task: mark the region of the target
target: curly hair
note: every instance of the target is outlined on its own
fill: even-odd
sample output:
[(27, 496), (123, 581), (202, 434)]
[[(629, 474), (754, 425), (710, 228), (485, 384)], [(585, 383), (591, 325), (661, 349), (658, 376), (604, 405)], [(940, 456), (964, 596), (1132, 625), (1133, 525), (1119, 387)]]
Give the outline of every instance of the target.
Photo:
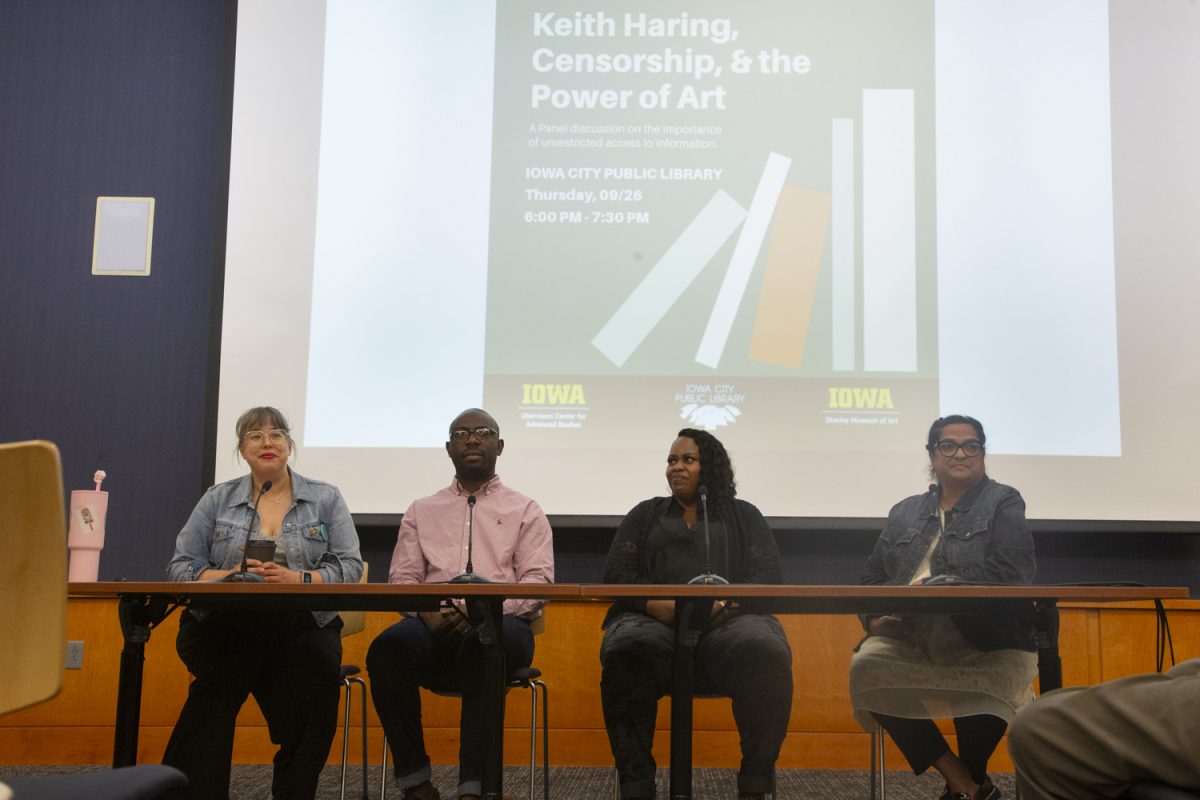
[(676, 436), (692, 439), (697, 445), (700, 455), (700, 484), (705, 486), (707, 492), (709, 513), (713, 515), (720, 515), (732, 502), (737, 493), (734, 471), (730, 457), (721, 442), (709, 432), (685, 427)]

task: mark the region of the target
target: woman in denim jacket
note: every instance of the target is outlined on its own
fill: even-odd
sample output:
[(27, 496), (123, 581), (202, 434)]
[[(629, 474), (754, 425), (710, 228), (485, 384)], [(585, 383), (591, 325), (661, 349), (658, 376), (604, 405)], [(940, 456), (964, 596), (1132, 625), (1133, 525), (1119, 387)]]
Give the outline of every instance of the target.
[[(917, 775), (934, 766), (947, 782), (941, 800), (994, 800), (1001, 795), (987, 775), (987, 763), (1015, 712), (1032, 699), (1031, 683), (1037, 672), (1033, 628), (1017, 607), (991, 616), (904, 615), (868, 616), (863, 620), (867, 635), (851, 661), (851, 695), (856, 717), (869, 731), (880, 725), (891, 735)], [(892, 508), (885, 528), (867, 562), (862, 584), (910, 584), (947, 581), (990, 584), (1029, 584), (1035, 572), (1034, 547), (1020, 493), (987, 477), (985, 469), (985, 434), (979, 421), (955, 414), (934, 421), (927, 440), (931, 475), (937, 480), (926, 493), (903, 500)], [(953, 717), (960, 752), (954, 753), (929, 717)]]
[[(340, 618), (331, 611), (273, 610), (187, 611), (181, 617), (176, 649), (194, 679), (162, 760), (186, 773), (190, 784), (178, 796), (193, 798), (228, 798), (235, 719), (248, 694), (253, 694), (267, 722), (271, 741), (277, 745), (271, 794), (276, 800), (315, 797), (318, 778), (336, 731), (341, 665)], [(167, 569), (171, 581), (214, 581), (241, 572), (246, 544), (252, 540), (275, 555), (245, 559), (248, 573), (266, 582), (302, 584), (358, 581), (363, 571), (357, 534), (345, 502), (335, 486), (301, 476), (287, 466), (295, 447), (284, 415), (273, 407), (256, 407), (244, 413), (237, 422), (238, 452), (250, 468), (251, 474), (213, 486), (204, 494), (177, 538), (175, 554)]]

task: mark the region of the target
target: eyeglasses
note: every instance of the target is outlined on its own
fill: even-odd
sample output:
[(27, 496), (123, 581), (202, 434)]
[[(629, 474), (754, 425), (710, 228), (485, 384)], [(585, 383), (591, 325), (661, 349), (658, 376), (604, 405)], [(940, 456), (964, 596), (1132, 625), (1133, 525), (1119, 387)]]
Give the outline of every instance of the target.
[(944, 439), (937, 442), (934, 446), (939, 453), (947, 457), (953, 457), (960, 449), (966, 457), (975, 457), (982, 453), (984, 448), (982, 443), (977, 440), (970, 440), (960, 443), (948, 439)]
[(261, 445), (265, 439), (269, 439), (272, 444), (279, 445), (287, 442), (288, 438), (287, 432), (281, 429), (273, 429), (265, 433), (260, 430), (255, 430), (247, 432), (243, 438), (246, 443), (257, 445)]
[(498, 431), (489, 427), (477, 427), (473, 429), (460, 428), (452, 430), (450, 434), (453, 440), (459, 442), (465, 442), (473, 435), (478, 439), (482, 441), (498, 436)]

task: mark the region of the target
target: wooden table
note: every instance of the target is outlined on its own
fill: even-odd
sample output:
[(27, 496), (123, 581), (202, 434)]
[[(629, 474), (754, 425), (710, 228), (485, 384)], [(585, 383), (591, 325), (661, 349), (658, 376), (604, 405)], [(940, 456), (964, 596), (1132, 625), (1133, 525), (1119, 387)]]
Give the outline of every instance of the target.
[(484, 760), (481, 783), (484, 799), (502, 800), (503, 749), (503, 701), (505, 678), (501, 641), (503, 600), (510, 598), (548, 599), (579, 596), (578, 584), (323, 584), (311, 585), (251, 583), (100, 582), (69, 584), (68, 594), (79, 597), (119, 597), (118, 611), (124, 640), (120, 667), (113, 753), (113, 768), (136, 764), (144, 663), (144, 649), (153, 628), (177, 608), (267, 608), (346, 611), (359, 610), (407, 611), (436, 609), (443, 598), (465, 598), (471, 618), (477, 620), (484, 655), (482, 720)]
[[(466, 597), (473, 618), (478, 619), (485, 656), (483, 727), (485, 759), (482, 778), (483, 798), (501, 800), (504, 669), (499, 637), (503, 601), (507, 598), (586, 598), (611, 600), (627, 597), (663, 598), (676, 600), (676, 655), (673, 666), (670, 795), (673, 800), (691, 798), (693, 651), (709, 605), (719, 599), (743, 601), (752, 599), (766, 611), (783, 614), (938, 613), (986, 613), (1009, 601), (1026, 601), (1053, 608), (1058, 601), (1116, 602), (1138, 600), (1186, 599), (1189, 591), (1183, 587), (1096, 586), (965, 586), (711, 585), (547, 584), (337, 584), (329, 585), (101, 582), (69, 584), (69, 594), (82, 597), (120, 597), (119, 612), (124, 641), (120, 668), (113, 767), (136, 763), (145, 644), (153, 628), (178, 607), (209, 608), (287, 608), (313, 610), (375, 610), (408, 611), (436, 608), (443, 598)], [(1039, 660), (1043, 691), (1061, 684), (1061, 673), (1049, 671), (1058, 663), (1057, 629), (1049, 634)]]
[[(672, 599), (676, 602), (675, 658), (673, 663), (670, 752), (670, 800), (690, 800), (692, 769), (692, 708), (695, 646), (713, 603), (718, 600), (754, 601), (755, 609), (783, 614), (986, 613), (1013, 601), (1036, 603), (1048, 610), (1061, 600), (1108, 602), (1139, 600), (1187, 599), (1187, 587), (1093, 586), (982, 586), (960, 585), (912, 586), (766, 585), (629, 585), (604, 584), (581, 586), (582, 597), (601, 599), (629, 598)], [(1039, 644), (1040, 688), (1045, 691), (1062, 686), (1056, 627)]]

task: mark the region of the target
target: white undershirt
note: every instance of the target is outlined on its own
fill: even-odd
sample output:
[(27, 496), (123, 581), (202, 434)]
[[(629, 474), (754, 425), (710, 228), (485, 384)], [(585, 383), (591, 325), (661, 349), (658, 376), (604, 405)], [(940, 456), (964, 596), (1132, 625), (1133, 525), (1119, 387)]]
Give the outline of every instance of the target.
[(918, 567), (909, 585), (913, 585), (922, 583), (931, 576), (931, 562), (933, 554), (941, 539), (944, 533), (945, 523), (945, 512), (939, 505), (939, 529)]

